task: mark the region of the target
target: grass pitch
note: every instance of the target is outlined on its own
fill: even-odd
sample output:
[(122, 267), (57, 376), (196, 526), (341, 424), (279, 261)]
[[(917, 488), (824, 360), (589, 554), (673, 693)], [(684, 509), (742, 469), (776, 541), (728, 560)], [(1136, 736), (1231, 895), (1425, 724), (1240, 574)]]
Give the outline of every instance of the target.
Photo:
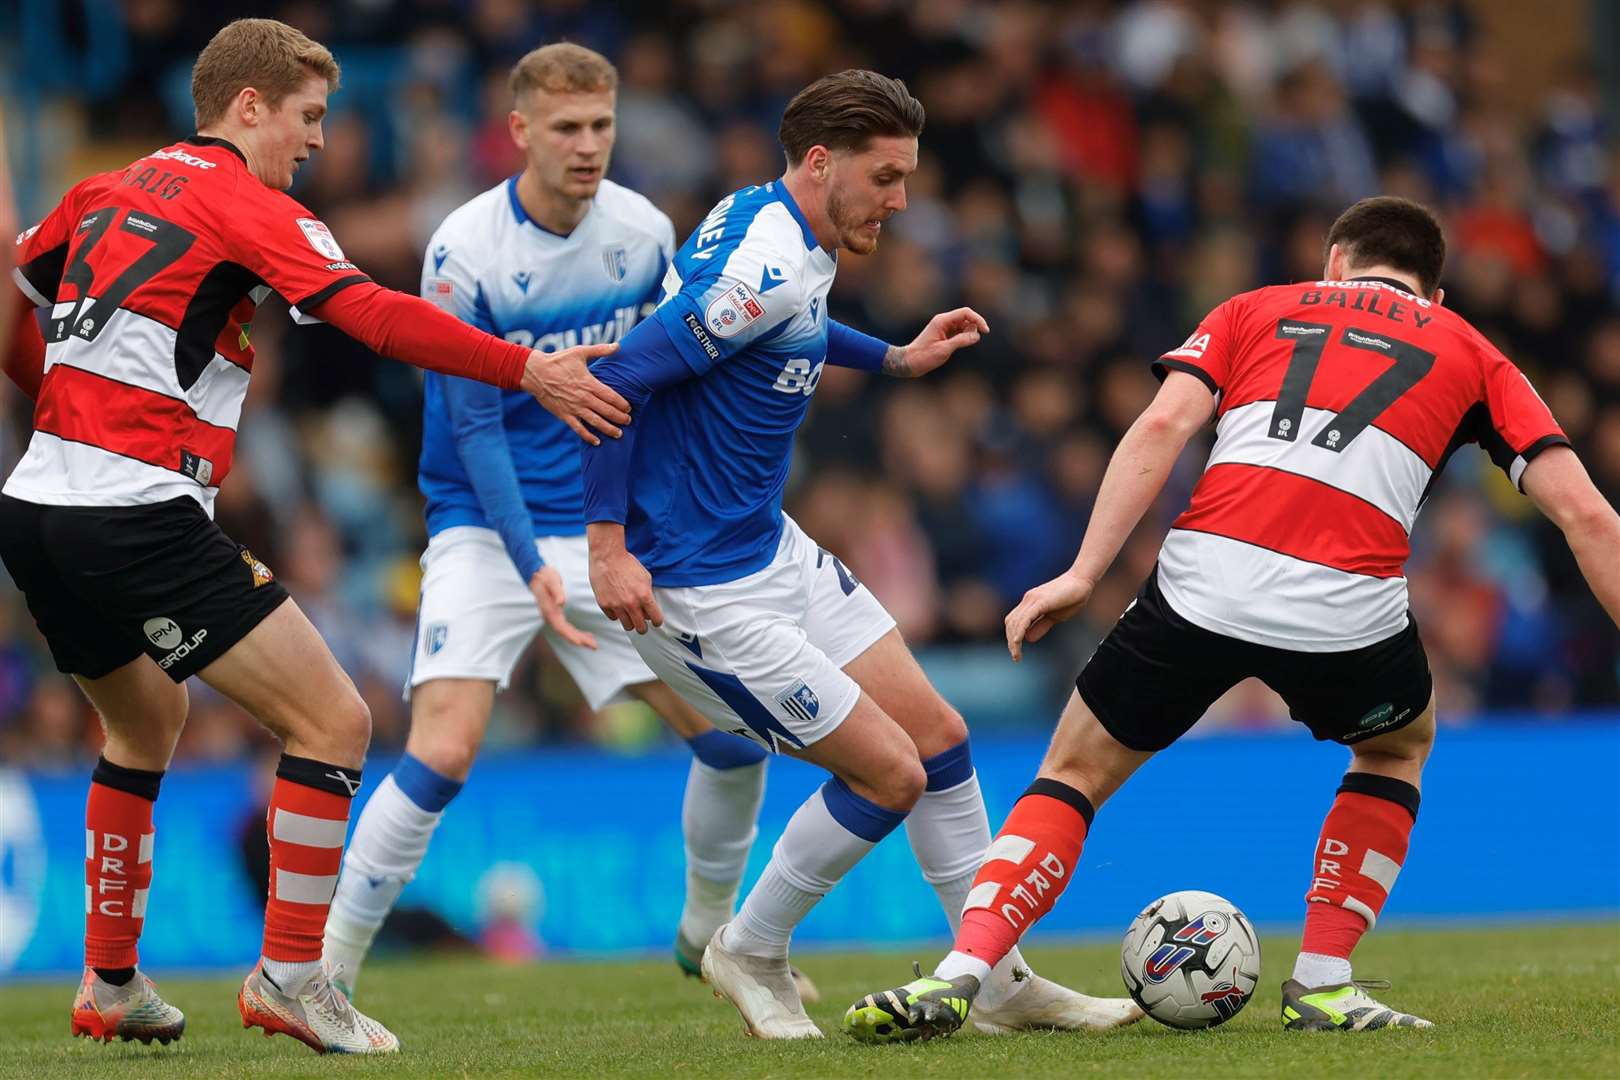
[[(736, 1012), (666, 962), (560, 963), (511, 969), (472, 959), (377, 962), (366, 970), (358, 1002), (400, 1034), (405, 1052), (389, 1059), (319, 1058), (288, 1037), (266, 1038), (239, 1028), (234, 979), (162, 979), (164, 995), (188, 1014), (187, 1035), (167, 1049), (115, 1042), (107, 1046), (68, 1038), (69, 982), (0, 986), (0, 1077), (61, 1077), (360, 1077), (909, 1077), (1348, 1077), (1591, 1077), (1620, 1075), (1620, 926), (1598, 924), (1380, 933), (1370, 936), (1356, 955), (1358, 972), (1394, 980), (1389, 1002), (1437, 1021), (1437, 1030), (1287, 1036), (1279, 1029), (1279, 989), (1298, 939), (1266, 938), (1261, 988), (1244, 1012), (1213, 1032), (1180, 1033), (1148, 1021), (1109, 1035), (1038, 1033), (996, 1037), (968, 1035), (908, 1046), (861, 1047), (839, 1033), (841, 1013), (859, 994), (905, 981), (911, 956), (897, 953), (804, 953), (797, 961), (820, 984), (825, 1000), (809, 1010), (830, 1037), (817, 1042), (763, 1043), (744, 1037)], [(1093, 994), (1122, 994), (1113, 945), (1030, 949), (1036, 970)]]

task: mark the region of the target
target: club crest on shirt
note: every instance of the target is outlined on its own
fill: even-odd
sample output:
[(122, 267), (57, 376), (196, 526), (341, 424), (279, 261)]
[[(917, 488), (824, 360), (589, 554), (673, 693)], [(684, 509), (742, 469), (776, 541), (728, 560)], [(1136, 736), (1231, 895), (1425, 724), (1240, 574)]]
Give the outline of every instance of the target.
[(621, 245), (614, 245), (603, 250), (601, 254), (603, 267), (609, 279), (615, 283), (623, 282), (627, 273), (627, 252), (625, 247)]
[(705, 322), (711, 331), (722, 338), (729, 338), (764, 315), (764, 310), (754, 293), (746, 284), (739, 282), (718, 296), (709, 304), (705, 314)]
[(345, 261), (345, 256), (330, 230), (322, 221), (309, 218), (297, 218), (296, 223), (313, 249), (327, 260), (336, 261)]

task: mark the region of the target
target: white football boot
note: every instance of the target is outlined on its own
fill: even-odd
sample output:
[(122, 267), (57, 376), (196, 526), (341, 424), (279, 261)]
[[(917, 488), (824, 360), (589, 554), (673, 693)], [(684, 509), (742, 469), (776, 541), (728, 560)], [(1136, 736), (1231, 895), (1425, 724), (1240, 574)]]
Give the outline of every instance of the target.
[(1144, 1011), (1130, 998), (1099, 998), (1082, 994), (1022, 968), (1013, 976), (1018, 986), (1008, 998), (993, 1008), (979, 1001), (974, 1007), (970, 1019), (975, 1029), (983, 1034), (1003, 1034), (1017, 1031), (1046, 1030), (1101, 1031), (1130, 1025), (1143, 1018)]
[(116, 1036), (125, 1041), (138, 1040), (149, 1045), (154, 1038), (164, 1045), (181, 1037), (187, 1023), (180, 1010), (163, 1001), (151, 980), (137, 970), (132, 978), (122, 986), (116, 986), (101, 979), (92, 967), (86, 967), (72, 1011), (71, 1030), (73, 1035), (109, 1042)]
[(399, 1040), (381, 1024), (359, 1012), (334, 985), (333, 972), (325, 967), (293, 993), (285, 992), (267, 977), (260, 963), (247, 977), (239, 993), (238, 1003), (244, 1028), (261, 1027), (267, 1037), (275, 1033), (289, 1034), (319, 1052), (372, 1054), (393, 1053), (399, 1050)]
[(734, 1005), (743, 1018), (748, 1034), (761, 1039), (796, 1039), (825, 1037), (806, 1012), (786, 958), (763, 958), (727, 950), (721, 944), (726, 927), (722, 926), (711, 939), (702, 956), (701, 972), (716, 994)]

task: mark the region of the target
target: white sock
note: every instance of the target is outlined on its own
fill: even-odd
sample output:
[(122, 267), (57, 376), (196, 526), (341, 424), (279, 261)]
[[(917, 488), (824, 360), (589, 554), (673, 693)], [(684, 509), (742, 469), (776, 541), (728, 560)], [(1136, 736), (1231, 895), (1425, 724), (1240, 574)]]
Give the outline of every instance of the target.
[(1352, 978), (1352, 967), (1350, 959), (1306, 952), (1300, 952), (1297, 957), (1291, 978), (1308, 988), (1337, 986), (1349, 983)]
[(265, 972), (273, 983), (289, 996), (296, 996), (308, 980), (321, 970), (321, 961), (277, 961), (261, 956), (261, 964)]
[(384, 779), (363, 808), (345, 856), (325, 930), (323, 954), (330, 963), (343, 965), (343, 981), (352, 987), (377, 932), (407, 883), (413, 878), (424, 857), (432, 835), (444, 812), (425, 810), (402, 791), (391, 774)]
[[(836, 779), (811, 795), (789, 821), (760, 880), (750, 892), (736, 918), (727, 925), (722, 941), (726, 949), (757, 956), (786, 957), (792, 932), (809, 911), (881, 838), (880, 829), (892, 829), (904, 815), (878, 807), (849, 793), (847, 787), (835, 790)], [(867, 839), (849, 830), (835, 818), (828, 804), (829, 797), (846, 805), (853, 799), (876, 818), (885, 819), (871, 830), (877, 839)]]
[[(992, 837), (976, 771), (965, 781), (944, 791), (926, 791), (906, 819), (907, 834), (923, 876), (936, 891), (953, 935), (959, 927), (962, 909)], [(967, 972), (977, 975), (982, 986), (977, 1001), (985, 1008), (996, 1008), (1029, 982), (1013, 978), (1014, 969), (1028, 969), (1016, 946), (992, 969), (974, 957), (952, 952), (935, 972), (938, 977), (948, 979)], [(941, 974), (950, 964), (951, 975)]]
[(964, 974), (970, 974), (979, 979), (981, 987), (985, 986), (991, 978), (992, 968), (984, 960), (953, 950), (939, 963), (934, 972), (935, 977), (948, 981)]
[(693, 757), (683, 801), (682, 822), (686, 859), (686, 892), (679, 927), (682, 936), (702, 947), (719, 927), (731, 918), (752, 844), (757, 836), (757, 820), (763, 796), (766, 772), (765, 762), (719, 770)]

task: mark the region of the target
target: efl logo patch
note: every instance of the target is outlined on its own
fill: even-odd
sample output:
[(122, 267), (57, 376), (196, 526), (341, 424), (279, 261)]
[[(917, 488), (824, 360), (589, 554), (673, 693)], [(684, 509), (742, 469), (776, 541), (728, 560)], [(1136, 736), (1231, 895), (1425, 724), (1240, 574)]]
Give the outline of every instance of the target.
[(440, 277), (431, 277), (425, 280), (423, 294), (425, 299), (446, 312), (453, 313), (454, 293), (454, 285), (452, 279)]
[(788, 714), (803, 723), (809, 724), (814, 722), (819, 710), (819, 698), (811, 688), (801, 680), (791, 687), (777, 694), (776, 700)]
[(245, 546), (240, 552), (240, 556), (250, 569), (253, 578), (254, 588), (259, 588), (274, 580), (273, 573), (266, 564), (256, 558)]
[(710, 330), (722, 338), (729, 338), (764, 315), (764, 309), (752, 290), (745, 284), (739, 282), (711, 302), (706, 310), (705, 321)]
[(346, 261), (346, 257), (328, 227), (319, 220), (307, 218), (297, 218), (296, 223), (313, 249), (327, 260), (334, 261)]
[(425, 652), (430, 656), (435, 655), (444, 648), (448, 635), (448, 625), (442, 622), (430, 624), (424, 630)]

